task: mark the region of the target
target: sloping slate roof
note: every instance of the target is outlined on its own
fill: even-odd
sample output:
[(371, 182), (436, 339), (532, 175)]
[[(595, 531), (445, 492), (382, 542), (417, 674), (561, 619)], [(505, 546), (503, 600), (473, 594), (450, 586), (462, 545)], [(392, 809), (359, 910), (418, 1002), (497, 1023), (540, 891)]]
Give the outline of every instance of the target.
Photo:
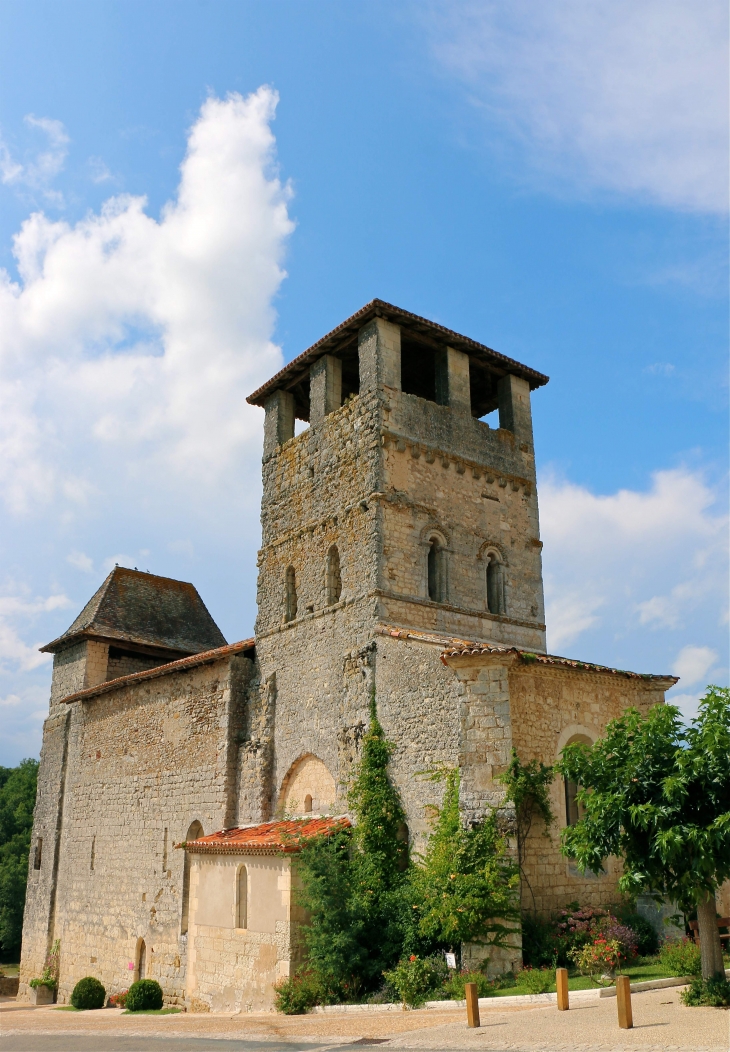
[(298, 851), (302, 840), (322, 835), (330, 835), (338, 830), (348, 828), (352, 825), (346, 816), (334, 818), (319, 818), (278, 821), (247, 827), (224, 830), (177, 846), (196, 853), (277, 853), (281, 852), (292, 853)]
[(150, 669), (105, 681), (95, 686), (86, 688), (65, 697), (61, 700), (66, 703), (89, 699), (99, 695), (112, 692), (140, 682), (155, 679), (185, 671), (206, 664), (210, 664), (242, 652), (254, 649), (256, 641), (252, 638), (163, 664)]
[(511, 373), (527, 380), (533, 390), (548, 383), (549, 377), (478, 342), (422, 317), (411, 313), (380, 299), (374, 299), (293, 360), (283, 369), (247, 398), (248, 403), (263, 406), (268, 396), (280, 387), (285, 387), (325, 354), (335, 353), (342, 344), (350, 341), (360, 328), (374, 317), (380, 316), (410, 330), (424, 333), (444, 346), (448, 345), (481, 359), (484, 363), (492, 366), (500, 373)]
[(227, 645), (226, 641), (192, 584), (116, 566), (67, 631), (55, 640), (40, 649), (44, 652), (54, 652), (81, 638), (92, 637), (121, 643), (128, 642), (193, 654)]
[(666, 675), (642, 674), (553, 655), (540, 654), (514, 647), (506, 647), (491, 643), (467, 641), (457, 638), (419, 632), (385, 625), (381, 625), (379, 629), (380, 633), (397, 639), (409, 639), (441, 646), (443, 650), (442, 658), (457, 656), (510, 654), (517, 656), (522, 664), (539, 664), (548, 666), (569, 668), (597, 673), (602, 673), (649, 681), (669, 681), (676, 684), (678, 677)]

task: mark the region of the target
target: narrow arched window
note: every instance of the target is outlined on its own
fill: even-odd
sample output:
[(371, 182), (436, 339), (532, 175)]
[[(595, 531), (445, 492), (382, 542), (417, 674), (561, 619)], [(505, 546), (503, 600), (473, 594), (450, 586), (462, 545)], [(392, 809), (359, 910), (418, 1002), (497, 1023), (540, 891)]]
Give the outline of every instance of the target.
[(327, 557), (326, 572), (326, 584), (327, 604), (330, 605), (337, 603), (340, 599), (342, 590), (342, 586), (339, 551), (336, 545), (332, 545), (329, 550)]
[(504, 615), (506, 610), (505, 606), (503, 565), (494, 553), (489, 553), (486, 571), (487, 585), (487, 608), (490, 613), (498, 615)]
[(136, 981), (143, 980), (146, 976), (146, 945), (144, 939), (139, 938), (137, 946), (134, 974)]
[(304, 813), (311, 813), (313, 806), (313, 799), (310, 794), (306, 794), (304, 800)]
[(577, 794), (579, 790), (579, 786), (574, 782), (566, 778), (564, 782), (565, 799), (566, 825), (571, 826), (576, 824), (582, 816), (580, 807), (577, 801)]
[(236, 927), (240, 929), (247, 929), (248, 892), (248, 876), (246, 866), (241, 865), (237, 871), (236, 884)]
[[(181, 934), (186, 934), (188, 930), (189, 919), (190, 863), (189, 852), (184, 850), (183, 873), (182, 899), (181, 920)], [(197, 820), (190, 825), (185, 838), (186, 842), (192, 841), (198, 839), (204, 835), (203, 825)]]
[(297, 614), (297, 603), (296, 574), (293, 566), (289, 566), (286, 571), (285, 580), (285, 621), (288, 622), (294, 620)]
[(432, 601), (441, 603), (446, 601), (445, 560), (445, 552), (438, 538), (433, 537), (430, 541), (428, 553), (428, 595)]

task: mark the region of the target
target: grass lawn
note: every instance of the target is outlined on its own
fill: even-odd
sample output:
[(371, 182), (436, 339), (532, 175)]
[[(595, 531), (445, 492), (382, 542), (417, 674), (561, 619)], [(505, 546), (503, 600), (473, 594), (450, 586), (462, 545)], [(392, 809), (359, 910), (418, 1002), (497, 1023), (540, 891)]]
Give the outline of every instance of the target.
[(19, 962), (14, 963), (12, 962), (4, 962), (0, 964), (0, 974), (10, 978), (18, 977), (19, 972)]
[(181, 1009), (176, 1007), (168, 1007), (156, 1010), (143, 1010), (135, 1011), (125, 1010), (122, 1014), (129, 1014), (137, 1016), (144, 1015), (161, 1015), (176, 1014), (181, 1012)]
[[(622, 974), (628, 975), (632, 983), (656, 979), (673, 977), (667, 969), (654, 958), (640, 959), (634, 964), (623, 969)], [(572, 968), (569, 972), (569, 990), (580, 990), (598, 988), (603, 984), (592, 982), (590, 976), (584, 976)], [(492, 996), (498, 997), (511, 996), (526, 993), (526, 991), (516, 986), (497, 991)], [(554, 981), (547, 992), (555, 992), (556, 988)]]

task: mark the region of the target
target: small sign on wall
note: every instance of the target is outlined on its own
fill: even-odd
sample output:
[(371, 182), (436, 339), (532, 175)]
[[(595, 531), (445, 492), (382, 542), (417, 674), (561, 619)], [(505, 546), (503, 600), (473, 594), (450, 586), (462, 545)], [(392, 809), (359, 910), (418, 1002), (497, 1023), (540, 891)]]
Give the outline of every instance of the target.
[(128, 964), (128, 970), (134, 971), (135, 966), (133, 961), (130, 961)]
[(456, 969), (456, 957), (455, 953), (446, 952), (445, 955), (446, 962), (449, 969)]

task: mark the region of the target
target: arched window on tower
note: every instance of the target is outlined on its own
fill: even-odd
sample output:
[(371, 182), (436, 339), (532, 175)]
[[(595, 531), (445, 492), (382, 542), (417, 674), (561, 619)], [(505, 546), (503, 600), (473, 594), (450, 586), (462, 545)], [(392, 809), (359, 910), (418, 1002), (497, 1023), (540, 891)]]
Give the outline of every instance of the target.
[(438, 537), (432, 537), (429, 543), (428, 558), (428, 594), (430, 599), (435, 602), (442, 603), (446, 601), (446, 553)]
[[(186, 934), (188, 930), (189, 916), (189, 910), (190, 858), (187, 849), (184, 853), (181, 922), (181, 934)], [(185, 838), (186, 842), (198, 839), (204, 835), (203, 825), (197, 820), (190, 825)]]
[(285, 581), (285, 621), (289, 622), (295, 619), (297, 614), (297, 602), (296, 575), (293, 565), (286, 568)]
[(247, 929), (248, 884), (248, 877), (246, 865), (242, 865), (237, 869), (236, 882), (236, 927), (240, 929)]
[(327, 604), (331, 605), (339, 602), (342, 590), (342, 584), (339, 552), (336, 545), (332, 545), (329, 550), (327, 557), (326, 572), (326, 582)]
[(506, 611), (504, 583), (504, 568), (502, 562), (494, 552), (489, 552), (486, 570), (487, 602), (488, 613), (499, 615), (504, 615)]

